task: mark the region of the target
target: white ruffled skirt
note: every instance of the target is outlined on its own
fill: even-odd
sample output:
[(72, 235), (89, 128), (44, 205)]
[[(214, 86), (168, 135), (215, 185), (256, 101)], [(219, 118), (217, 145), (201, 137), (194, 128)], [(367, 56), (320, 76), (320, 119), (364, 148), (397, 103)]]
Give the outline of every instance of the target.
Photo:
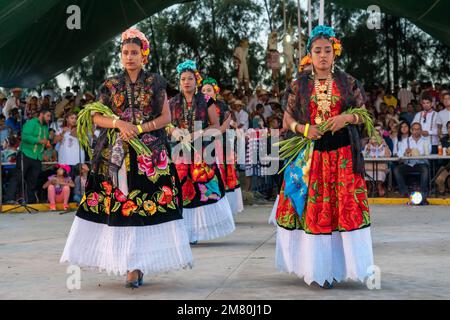
[(280, 271), (294, 274), (301, 278), (309, 285), (313, 282), (323, 285), (327, 281), (331, 284), (334, 279), (339, 282), (347, 280), (363, 281), (373, 274), (373, 257), (370, 227), (358, 230), (347, 232), (333, 232), (332, 235), (314, 235), (305, 233), (303, 230), (287, 230), (277, 226), (276, 251), (276, 266)]
[(225, 194), (230, 206), (233, 215), (235, 215), (238, 213), (242, 212), (244, 209), (242, 193), (240, 186), (239, 188), (234, 189), (233, 191), (227, 192)]
[(190, 242), (193, 242), (203, 240), (211, 240), (231, 234), (235, 229), (235, 225), (233, 215), (228, 201), (225, 196), (215, 203), (210, 204), (194, 208), (183, 208), (183, 220), (185, 224)]
[(276, 199), (272, 208), (271, 214), (268, 221), (269, 224), (274, 224), (272, 225), (277, 226), (276, 218), (277, 208), (279, 200), (279, 195), (277, 195)]
[(124, 275), (129, 271), (138, 269), (147, 275), (157, 274), (193, 266), (193, 258), (183, 219), (174, 220), (169, 222), (147, 226), (140, 226), (114, 227), (103, 224), (88, 221), (75, 216), (60, 262), (94, 269), (116, 275)]

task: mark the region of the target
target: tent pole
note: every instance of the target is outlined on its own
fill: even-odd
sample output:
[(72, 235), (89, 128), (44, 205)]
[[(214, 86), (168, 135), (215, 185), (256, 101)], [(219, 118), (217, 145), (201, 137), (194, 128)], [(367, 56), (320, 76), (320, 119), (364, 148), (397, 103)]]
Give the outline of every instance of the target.
[(301, 61), (302, 55), (302, 51), (301, 42), (302, 38), (301, 21), (301, 15), (300, 0), (297, 0), (297, 6), (298, 24), (298, 39), (299, 57), (299, 62)]
[(311, 33), (312, 27), (312, 21), (311, 4), (311, 0), (308, 0), (308, 37)]
[(320, 0), (320, 4), (319, 17), (319, 25), (323, 25), (324, 23), (324, 1), (326, 0)]

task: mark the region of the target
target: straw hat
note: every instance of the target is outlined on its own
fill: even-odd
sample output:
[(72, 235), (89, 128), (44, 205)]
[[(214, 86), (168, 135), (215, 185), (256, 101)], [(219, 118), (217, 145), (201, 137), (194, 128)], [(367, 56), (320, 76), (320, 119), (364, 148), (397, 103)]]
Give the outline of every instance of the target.
[(278, 99), (279, 98), (271, 98), (268, 102), (268, 104), (274, 104), (281, 105)]
[(70, 100), (65, 98), (63, 100), (56, 105), (55, 110), (55, 117), (58, 118), (62, 117), (63, 116), (65, 107), (70, 103)]
[(268, 91), (264, 89), (260, 89), (258, 93), (257, 94), (258, 97), (264, 95), (268, 95), (269, 93)]

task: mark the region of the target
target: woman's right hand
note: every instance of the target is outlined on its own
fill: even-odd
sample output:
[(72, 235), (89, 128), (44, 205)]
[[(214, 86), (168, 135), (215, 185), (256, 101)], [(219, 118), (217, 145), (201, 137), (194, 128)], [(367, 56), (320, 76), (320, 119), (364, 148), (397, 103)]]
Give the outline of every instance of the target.
[(321, 138), (323, 134), (324, 133), (320, 131), (316, 125), (310, 125), (308, 131), (308, 133), (307, 138), (313, 140), (317, 140)]
[(137, 137), (138, 135), (138, 131), (137, 127), (133, 124), (125, 121), (119, 120), (117, 122), (117, 126), (120, 131), (120, 136), (122, 140), (127, 141)]

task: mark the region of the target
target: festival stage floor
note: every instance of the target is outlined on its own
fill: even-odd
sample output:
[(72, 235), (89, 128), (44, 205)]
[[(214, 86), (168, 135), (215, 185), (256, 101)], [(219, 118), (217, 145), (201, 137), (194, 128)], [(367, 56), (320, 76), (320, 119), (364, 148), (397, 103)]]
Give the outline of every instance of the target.
[(73, 212), (62, 215), (56, 213), (18, 214), (0, 214), (0, 299), (214, 299), (420, 299), (450, 299), (450, 206), (411, 207), (403, 205), (371, 205), (375, 263), (381, 270), (381, 289), (369, 290), (364, 283), (338, 283), (333, 290), (324, 290), (316, 286), (309, 287), (295, 276), (278, 272), (274, 266), (275, 240), (275, 227), (266, 223), (272, 207), (265, 205), (246, 207), (244, 212), (236, 216), (236, 231), (226, 238), (200, 243), (193, 247), (194, 268), (146, 278), (146, 285), (134, 290), (124, 288), (124, 278), (85, 270), (81, 272), (81, 289), (69, 290), (66, 285), (67, 267), (58, 263), (73, 217)]

